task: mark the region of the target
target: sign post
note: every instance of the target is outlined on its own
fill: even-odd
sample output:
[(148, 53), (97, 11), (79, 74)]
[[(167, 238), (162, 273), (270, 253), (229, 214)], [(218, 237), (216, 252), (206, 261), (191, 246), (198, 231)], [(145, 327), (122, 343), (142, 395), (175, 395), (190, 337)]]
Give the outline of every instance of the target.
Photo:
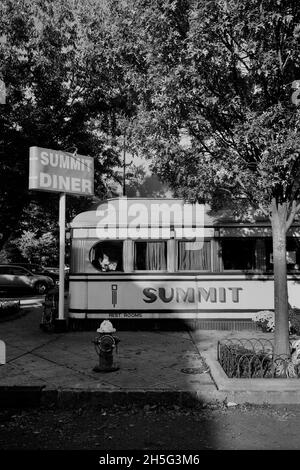
[(64, 291), (65, 269), (65, 236), (66, 214), (66, 194), (61, 192), (59, 203), (59, 300), (58, 319), (59, 321), (64, 320)]
[(65, 238), (66, 216), (66, 194), (89, 196), (94, 195), (94, 162), (93, 157), (77, 155), (66, 152), (36, 147), (30, 147), (29, 170), (29, 189), (42, 191), (57, 192), (60, 194), (59, 203), (59, 303), (57, 325), (58, 332), (66, 330), (66, 321), (64, 313), (64, 290), (65, 268)]

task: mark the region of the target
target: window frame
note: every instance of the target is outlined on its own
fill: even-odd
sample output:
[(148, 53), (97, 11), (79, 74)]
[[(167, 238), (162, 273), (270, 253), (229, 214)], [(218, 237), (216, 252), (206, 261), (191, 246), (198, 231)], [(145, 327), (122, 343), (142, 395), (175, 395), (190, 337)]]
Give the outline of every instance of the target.
[[(246, 237), (211, 237), (204, 238), (204, 242), (209, 243), (210, 256), (209, 259), (209, 269), (205, 270), (194, 269), (190, 270), (179, 269), (179, 242), (189, 242), (192, 240), (186, 239), (118, 239), (96, 240), (88, 251), (88, 260), (90, 264), (97, 273), (106, 275), (117, 274), (123, 274), (170, 273), (191, 273), (201, 274), (205, 273), (236, 274), (252, 274), (273, 275), (274, 271), (272, 264), (272, 269), (267, 269), (270, 264), (267, 259), (269, 255), (270, 248), (267, 248), (268, 244), (272, 243), (272, 237), (268, 236), (264, 237), (260, 236)], [(223, 262), (223, 249), (222, 242), (229, 240), (233, 242), (239, 240), (255, 240), (260, 239), (265, 241), (266, 261), (266, 270), (256, 268), (254, 269), (222, 269)], [(162, 270), (149, 270), (145, 269), (141, 270), (135, 268), (135, 243), (146, 243), (148, 242), (164, 242), (166, 249), (166, 269)], [(91, 260), (91, 251), (99, 244), (110, 242), (117, 242), (122, 244), (122, 270), (110, 271), (101, 271), (95, 266)], [(288, 269), (287, 263), (287, 274), (300, 274), (300, 270)], [(295, 243), (299, 242), (299, 253), (300, 251), (300, 237), (293, 237), (287, 237), (287, 246), (288, 244), (288, 239), (292, 240), (296, 238)], [(30, 271), (21, 266), (24, 275), (31, 275)], [(256, 261), (256, 249), (255, 247), (254, 256)]]
[[(103, 275), (108, 275), (116, 273), (117, 274), (126, 273), (126, 271), (124, 271), (124, 264), (125, 266), (124, 259), (124, 239), (108, 239), (106, 240), (102, 240), (98, 241), (90, 247), (88, 254), (88, 258), (90, 263), (97, 272)], [(110, 242), (115, 242), (122, 243), (122, 270), (101, 271), (99, 268), (97, 268), (91, 260), (91, 251), (99, 244), (105, 243), (109, 243)]]
[[(219, 248), (220, 256), (220, 272), (223, 273), (232, 273), (245, 274), (243, 273), (250, 274), (271, 274), (271, 271), (258, 269), (259, 268), (251, 269), (246, 269), (248, 268), (240, 269), (226, 269), (223, 267), (222, 271), (221, 268), (222, 264), (224, 267), (224, 261), (222, 256), (223, 252), (222, 241), (227, 240), (235, 241), (236, 240), (253, 240), (256, 242), (257, 239), (261, 239), (265, 240), (269, 237), (264, 237), (254, 236), (252, 237), (221, 237), (219, 238), (220, 242), (220, 250)], [(256, 260), (256, 248), (254, 251), (254, 257)]]

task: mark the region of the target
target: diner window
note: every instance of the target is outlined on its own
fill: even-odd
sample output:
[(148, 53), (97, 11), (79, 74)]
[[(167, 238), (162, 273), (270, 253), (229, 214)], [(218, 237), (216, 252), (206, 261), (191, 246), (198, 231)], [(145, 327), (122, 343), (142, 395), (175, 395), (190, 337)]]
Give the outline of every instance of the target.
[(104, 272), (123, 271), (123, 241), (104, 241), (100, 242), (93, 246), (90, 252), (90, 260), (93, 266), (100, 271)]
[[(235, 238), (230, 239), (225, 237), (224, 239), (220, 240), (221, 244), (221, 250), (223, 269), (226, 270), (255, 270), (257, 266), (261, 264), (263, 260), (259, 260), (256, 256), (256, 238), (241, 239)], [(261, 253), (259, 257), (265, 259), (265, 255)]]
[[(287, 237), (286, 242), (286, 248), (287, 272), (296, 272), (300, 271), (300, 239), (295, 237)], [(268, 239), (268, 266), (270, 271), (273, 271), (273, 254), (272, 239)]]
[(291, 271), (299, 271), (300, 269), (300, 239), (295, 237), (287, 237), (287, 242), (286, 246), (287, 252), (287, 268), (288, 272)]
[(167, 271), (167, 241), (136, 241), (134, 245), (134, 270), (160, 271), (158, 270)]
[(185, 241), (178, 241), (178, 270), (211, 271), (211, 245), (210, 241), (195, 242)]
[[(262, 237), (260, 238), (251, 238), (245, 239), (231, 238), (233, 239), (225, 238), (220, 240), (221, 246), (221, 270), (241, 270), (246, 271), (273, 272), (273, 255), (272, 238), (268, 237)], [(298, 271), (300, 264), (300, 239), (288, 237), (286, 246), (287, 252), (287, 267), (288, 271)]]

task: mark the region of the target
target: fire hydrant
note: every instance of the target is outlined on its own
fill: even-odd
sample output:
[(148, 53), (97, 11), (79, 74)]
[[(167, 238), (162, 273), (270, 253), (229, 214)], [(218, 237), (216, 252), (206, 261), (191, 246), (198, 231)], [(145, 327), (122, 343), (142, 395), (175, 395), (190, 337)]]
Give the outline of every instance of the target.
[(116, 330), (110, 321), (104, 320), (101, 324), (97, 331), (99, 334), (93, 341), (95, 348), (97, 354), (99, 358), (99, 364), (93, 368), (93, 371), (98, 372), (110, 372), (118, 370), (119, 366), (114, 359), (114, 349), (117, 353), (117, 346), (120, 341), (120, 339), (114, 334)]

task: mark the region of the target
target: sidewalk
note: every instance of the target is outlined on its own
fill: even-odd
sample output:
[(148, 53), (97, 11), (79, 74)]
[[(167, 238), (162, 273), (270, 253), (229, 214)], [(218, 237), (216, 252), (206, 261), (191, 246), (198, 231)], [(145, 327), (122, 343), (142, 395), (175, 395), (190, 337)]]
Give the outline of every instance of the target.
[(81, 403), (101, 404), (105, 406), (114, 403), (138, 402), (147, 403), (158, 402), (183, 404), (220, 402), (251, 403), (300, 403), (300, 382), (296, 379), (228, 379), (216, 359), (218, 340), (230, 337), (251, 337), (260, 335), (271, 340), (272, 334), (247, 331), (226, 331), (204, 330), (195, 332), (179, 331), (120, 331), (116, 333), (121, 340), (118, 351), (119, 370), (111, 373), (99, 373), (92, 371), (98, 360), (92, 341), (97, 333), (92, 331), (84, 332), (46, 333), (40, 330), (41, 304), (38, 300), (30, 306), (26, 305), (26, 314), (15, 319), (0, 324), (0, 339), (5, 341), (7, 349), (7, 363), (0, 366), (0, 401), (1, 405), (49, 404), (53, 403), (60, 406), (77, 406)]

